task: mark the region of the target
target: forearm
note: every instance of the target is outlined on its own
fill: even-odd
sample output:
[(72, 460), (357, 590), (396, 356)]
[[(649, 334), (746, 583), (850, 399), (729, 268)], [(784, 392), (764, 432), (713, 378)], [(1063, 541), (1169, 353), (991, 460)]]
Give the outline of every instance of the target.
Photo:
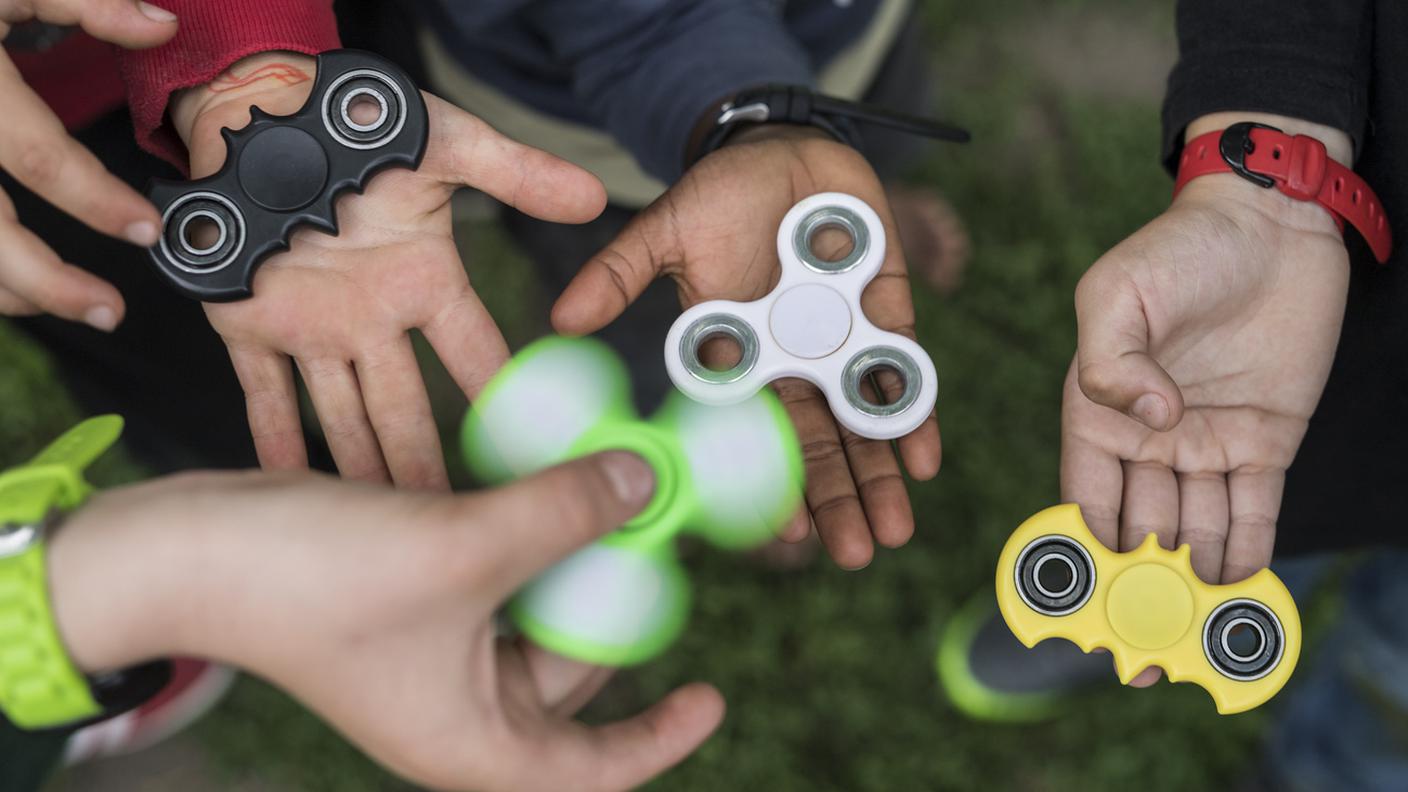
[(653, 4), (648, 10), (619, 9), (620, 23), (606, 26), (599, 19), (612, 16), (577, 0), (544, 3), (532, 13), (534, 24), (572, 65), (573, 90), (609, 130), (651, 173), (671, 183), (679, 177), (691, 132), (701, 114), (723, 97), (763, 83), (809, 84), (813, 78), (809, 57), (786, 28), (779, 12), (751, 0), (718, 0), (714, 2)]

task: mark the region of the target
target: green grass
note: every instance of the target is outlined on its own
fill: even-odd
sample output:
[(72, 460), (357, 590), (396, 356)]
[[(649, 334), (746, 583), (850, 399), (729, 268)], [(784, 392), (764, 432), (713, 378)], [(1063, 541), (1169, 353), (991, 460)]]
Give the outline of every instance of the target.
[[(1234, 782), (1253, 754), (1264, 714), (1219, 718), (1202, 690), (1165, 684), (1144, 693), (1110, 687), (1073, 703), (1067, 715), (1049, 725), (1020, 727), (974, 724), (945, 707), (931, 670), (937, 636), (948, 615), (989, 581), (1004, 537), (1026, 516), (1057, 500), (1059, 394), (1075, 340), (1071, 294), (1079, 275), (1099, 254), (1163, 208), (1170, 184), (1158, 166), (1158, 95), (1122, 96), (1063, 83), (1034, 64), (1050, 17), (1108, 16), (1164, 47), (1171, 38), (1171, 10), (1163, 3), (1067, 2), (1056, 11), (1034, 0), (937, 1), (924, 4), (948, 115), (972, 127), (976, 140), (968, 147), (936, 147), (913, 181), (938, 186), (962, 209), (974, 238), (975, 255), (961, 291), (946, 299), (918, 288), (919, 331), (941, 374), (939, 405), (945, 440), (945, 467), (937, 482), (912, 487), (919, 534), (907, 548), (880, 554), (869, 570), (846, 574), (823, 562), (799, 573), (782, 574), (706, 550), (689, 558), (698, 601), (690, 632), (660, 661), (619, 675), (586, 717), (596, 721), (636, 712), (681, 682), (702, 678), (718, 685), (731, 703), (721, 733), (654, 788), (676, 790), (1128, 789), (1165, 790), (1223, 787)], [(279, 692), (247, 680), (198, 733), (229, 778), (254, 776), (294, 789), (352, 791), (401, 787)], [(12, 461), (64, 427), (75, 415), (43, 358), (0, 325), (0, 453)], [(542, 303), (527, 305), (517, 295), (532, 292), (524, 263), (492, 227), (476, 225), (472, 245), (489, 265), (474, 278), (516, 343), (539, 329)], [(455, 415), (462, 405), (438, 371), (431, 378), (440, 414)], [(130, 465), (118, 464), (112, 480), (132, 475)]]

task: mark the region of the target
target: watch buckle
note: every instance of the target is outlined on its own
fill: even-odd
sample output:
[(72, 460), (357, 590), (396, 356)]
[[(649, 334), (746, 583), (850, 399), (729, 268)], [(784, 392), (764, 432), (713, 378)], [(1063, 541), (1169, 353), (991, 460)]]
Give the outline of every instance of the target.
[(1238, 122), (1225, 128), (1219, 140), (1219, 152), (1224, 160), (1234, 172), (1243, 178), (1263, 188), (1271, 188), (1276, 184), (1275, 178), (1249, 170), (1245, 163), (1246, 156), (1255, 150), (1256, 144), (1251, 138), (1251, 130), (1256, 129), (1266, 129), (1277, 132), (1282, 132), (1279, 128), (1256, 122)]

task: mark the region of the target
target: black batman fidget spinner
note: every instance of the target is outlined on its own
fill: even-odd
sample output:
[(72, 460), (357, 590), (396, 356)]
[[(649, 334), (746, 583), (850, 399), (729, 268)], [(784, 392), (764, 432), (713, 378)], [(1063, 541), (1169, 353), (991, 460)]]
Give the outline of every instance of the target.
[[(227, 302), (251, 297), (254, 271), (265, 258), (288, 247), (290, 235), (296, 226), (307, 225), (337, 235), (336, 196), (349, 189), (361, 192), (375, 173), (389, 167), (418, 168), (426, 148), (428, 125), (426, 106), (417, 88), (403, 71), (383, 58), (356, 50), (335, 50), (317, 56), (317, 77), (307, 103), (291, 116), (271, 116), (254, 106), (249, 125), (237, 131), (222, 129), (228, 153), (220, 172), (196, 181), (153, 180), (146, 193), (162, 214), (162, 237), (148, 252), (159, 272), (181, 293), (206, 302)], [(357, 105), (366, 105), (375, 112), (358, 121)]]

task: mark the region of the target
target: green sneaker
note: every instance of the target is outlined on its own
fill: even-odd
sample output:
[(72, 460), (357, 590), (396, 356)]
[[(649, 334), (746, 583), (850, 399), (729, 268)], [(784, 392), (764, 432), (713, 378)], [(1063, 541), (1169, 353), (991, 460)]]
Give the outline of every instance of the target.
[(959, 711), (975, 720), (1016, 723), (1037, 722), (1056, 718), (1073, 695), (1084, 689), (1115, 680), (1109, 656), (1101, 654), (1086, 654), (1067, 640), (1049, 639), (1030, 649), (1021, 644), (1012, 634), (999, 614), (994, 591), (989, 588), (972, 597), (945, 625), (935, 662), (941, 686), (950, 703)]

